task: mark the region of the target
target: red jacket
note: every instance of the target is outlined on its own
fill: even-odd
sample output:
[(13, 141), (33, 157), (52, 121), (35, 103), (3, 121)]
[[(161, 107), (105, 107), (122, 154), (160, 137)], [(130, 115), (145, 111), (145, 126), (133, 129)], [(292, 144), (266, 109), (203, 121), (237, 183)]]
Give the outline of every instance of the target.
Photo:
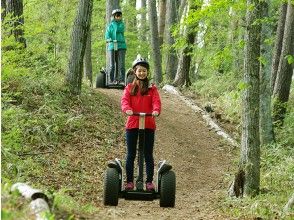
[[(151, 85), (149, 88), (148, 93), (147, 95), (142, 96), (139, 91), (138, 91), (136, 95), (132, 95), (130, 94), (132, 86), (134, 86), (132, 84), (128, 84), (125, 88), (121, 100), (121, 107), (123, 112), (126, 112), (127, 110), (131, 110), (134, 112), (152, 113), (154, 111), (158, 111), (160, 115), (161, 107), (161, 102), (159, 94), (157, 89), (155, 85)], [(126, 124), (126, 129), (139, 128), (139, 116), (128, 116), (128, 118)], [(154, 117), (146, 117), (145, 120), (145, 128), (152, 129), (156, 130), (156, 126)]]

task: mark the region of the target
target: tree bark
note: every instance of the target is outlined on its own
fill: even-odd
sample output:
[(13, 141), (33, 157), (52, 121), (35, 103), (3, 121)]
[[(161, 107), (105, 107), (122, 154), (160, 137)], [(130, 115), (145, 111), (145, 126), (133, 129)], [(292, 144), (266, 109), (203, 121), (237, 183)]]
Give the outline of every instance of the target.
[(287, 12), (284, 31), (284, 35), (283, 40), (281, 53), (275, 86), (273, 96), (274, 94), (274, 104), (273, 108), (274, 116), (274, 122), (278, 125), (282, 125), (286, 112), (286, 105), (289, 99), (290, 90), (291, 86), (293, 71), (293, 66), (288, 63), (287, 55), (294, 55), (294, 7), (290, 0), (288, 0)]
[(282, 3), (280, 7), (279, 18), (278, 25), (276, 33), (275, 46), (273, 51), (274, 51), (272, 62), (271, 73), (271, 86), (272, 92), (274, 91), (274, 87), (275, 85), (278, 68), (280, 60), (282, 46), (283, 40), (285, 23), (287, 10), (287, 3)]
[[(173, 85), (176, 86), (180, 87), (185, 85), (186, 86), (190, 86), (191, 84), (190, 78), (189, 75), (191, 62), (194, 42), (196, 34), (190, 24), (183, 28), (186, 29), (185, 37), (186, 39), (186, 44), (181, 53), (178, 65), (178, 67), (177, 71)], [(188, 10), (190, 11), (192, 9), (196, 9), (197, 7), (193, 2), (189, 2)]]
[(9, 14), (11, 14), (13, 18), (17, 18), (11, 23), (13, 24), (12, 27), (11, 36), (13, 33), (16, 42), (22, 43), (23, 47), (26, 47), (26, 41), (24, 37), (23, 24), (24, 26), (23, 7), (23, 1), (21, 0), (6, 0), (6, 15)]
[(154, 80), (156, 84), (160, 84), (162, 81), (162, 77), (161, 58), (159, 42), (158, 29), (157, 23), (156, 2), (153, 0), (147, 0), (149, 9), (148, 11), (149, 19), (151, 30), (150, 34), (152, 51), (153, 51), (154, 72)]
[(243, 95), (243, 112), (242, 116), (243, 120), (242, 134), (241, 155), (241, 167), (245, 172), (245, 182), (244, 189), (245, 195), (253, 196), (259, 193), (260, 181), (260, 156), (259, 121), (259, 73), (260, 65), (259, 61), (260, 53), (260, 41), (261, 27), (260, 22), (256, 23), (257, 20), (261, 18), (261, 9), (259, 0), (247, 0), (246, 26), (245, 37), (245, 59), (244, 66), (245, 64), (244, 80), (247, 86)]
[(3, 22), (5, 18), (6, 14), (6, 2), (7, 1), (3, 0), (1, 2), (1, 22)]
[(92, 87), (93, 85), (93, 81), (92, 64), (92, 60), (91, 53), (92, 55), (92, 50), (91, 46), (92, 46), (91, 38), (92, 33), (90, 27), (87, 36), (85, 52), (84, 59), (84, 73), (85, 77), (88, 81), (89, 82), (89, 86)]
[(147, 33), (146, 16), (146, 0), (141, 0), (141, 7), (140, 26), (139, 35), (140, 33), (140, 38), (143, 42), (147, 41)]
[(71, 93), (78, 96), (81, 92), (82, 77), (83, 67), (83, 60), (85, 52), (87, 36), (90, 28), (92, 8), (93, 6), (93, 0), (80, 0), (76, 17), (74, 23), (71, 38), (71, 46), (69, 56), (69, 60), (68, 69), (66, 77), (66, 82), (68, 86)]
[(167, 3), (166, 17), (165, 32), (165, 41), (168, 46), (168, 49), (166, 57), (166, 67), (165, 72), (167, 79), (167, 81), (173, 81), (175, 77), (177, 69), (178, 60), (175, 48), (173, 46), (174, 42), (175, 44), (175, 40), (172, 34), (172, 29), (173, 25), (177, 22), (176, 10), (176, 4), (177, 0), (168, 0)]
[(166, 0), (160, 0), (159, 3), (159, 17), (158, 15), (159, 19), (158, 23), (159, 37), (159, 45), (161, 46), (163, 43), (164, 33), (165, 27), (166, 13), (166, 9), (167, 5)]
[[(273, 131), (271, 102), (271, 83), (270, 85), (271, 75), (270, 64), (269, 62), (271, 58), (271, 46), (265, 41), (271, 37), (271, 31), (269, 26), (267, 23), (263, 23), (262, 27), (261, 52), (262, 61), (260, 67), (260, 137), (261, 145), (268, 145), (274, 141), (274, 131)], [(263, 6), (263, 18), (269, 18), (269, 7), (268, 2), (262, 2)]]
[(185, 10), (186, 4), (187, 4), (187, 0), (181, 0), (180, 3), (180, 5), (178, 15), (178, 20), (180, 21), (182, 17)]

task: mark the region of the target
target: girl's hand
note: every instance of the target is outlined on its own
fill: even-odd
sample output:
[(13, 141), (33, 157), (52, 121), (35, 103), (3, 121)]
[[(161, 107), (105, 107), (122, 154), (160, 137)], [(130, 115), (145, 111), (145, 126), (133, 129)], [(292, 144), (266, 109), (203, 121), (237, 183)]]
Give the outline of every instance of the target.
[(159, 112), (157, 111), (153, 111), (152, 114), (154, 117), (158, 116), (159, 114)]
[(130, 116), (131, 115), (133, 115), (133, 111), (131, 110), (126, 110), (126, 112), (125, 113)]

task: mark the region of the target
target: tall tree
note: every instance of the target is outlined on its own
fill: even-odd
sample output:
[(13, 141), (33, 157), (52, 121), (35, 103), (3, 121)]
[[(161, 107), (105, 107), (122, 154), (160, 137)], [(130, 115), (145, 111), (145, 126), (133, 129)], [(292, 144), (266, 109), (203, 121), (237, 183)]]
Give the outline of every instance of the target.
[(111, 20), (111, 16), (112, 10), (120, 8), (119, 0), (107, 0), (106, 3), (106, 24), (108, 24)]
[(71, 38), (71, 45), (69, 55), (69, 59), (68, 68), (66, 76), (66, 82), (69, 88), (71, 93), (77, 95), (81, 93), (82, 76), (83, 70), (83, 60), (85, 52), (87, 37), (90, 27), (92, 10), (93, 4), (93, 0), (80, 0), (79, 3), (77, 12), (72, 31)]
[(272, 119), (271, 102), (271, 86), (270, 82), (271, 78), (270, 64), (271, 54), (271, 48), (267, 40), (271, 37), (271, 29), (267, 21), (269, 17), (269, 1), (262, 2), (263, 6), (263, 16), (262, 14), (263, 19), (261, 39), (261, 50), (260, 81), (260, 137), (261, 145), (265, 145), (269, 144), (274, 141), (274, 136)]
[(158, 23), (159, 39), (159, 45), (161, 46), (163, 43), (164, 34), (165, 28), (166, 12), (167, 3), (166, 0), (160, 0), (159, 3), (159, 10)]
[(140, 29), (139, 32), (140, 38), (144, 43), (147, 39), (147, 32), (146, 15), (146, 0), (141, 0), (140, 16), (139, 25)]
[(168, 81), (173, 81), (175, 77), (177, 69), (175, 67), (177, 66), (178, 60), (175, 48), (174, 49), (173, 45), (175, 42), (175, 40), (172, 33), (172, 29), (173, 25), (177, 22), (177, 11), (176, 4), (177, 0), (167, 0), (166, 20), (165, 29), (165, 41), (168, 46), (168, 51), (166, 55), (166, 58), (165, 73)]
[(92, 64), (92, 58), (91, 56), (92, 52), (92, 47), (91, 49), (92, 43), (91, 36), (92, 34), (91, 29), (90, 27), (87, 36), (85, 52), (84, 57), (84, 73), (85, 77), (88, 81), (89, 82), (89, 86), (92, 87), (93, 81)]
[[(190, 78), (189, 75), (192, 57), (192, 54), (194, 42), (196, 35), (196, 33), (193, 28), (195, 24), (187, 24), (185, 28), (183, 29), (187, 30), (184, 33), (186, 42), (184, 48), (183, 48), (180, 56), (177, 70), (175, 78), (173, 84), (175, 86), (190, 86), (191, 84)], [(191, 1), (189, 1), (188, 6), (188, 15), (199, 7), (200, 6), (197, 6), (195, 2)]]
[(256, 22), (261, 18), (261, 4), (259, 0), (247, 0), (246, 24), (245, 39), (245, 45), (244, 80), (247, 85), (243, 95), (243, 109), (242, 116), (243, 122), (242, 133), (241, 156), (241, 166), (245, 173), (245, 185), (244, 187), (245, 195), (253, 196), (259, 193), (260, 181), (260, 148), (259, 125), (259, 74), (260, 64), (259, 60), (260, 54), (260, 42), (261, 26), (260, 22)]
[(285, 23), (287, 10), (287, 3), (285, 2), (281, 4), (279, 12), (279, 17), (277, 29), (276, 33), (275, 46), (273, 52), (274, 52), (273, 55), (271, 71), (271, 82), (272, 92), (273, 92), (276, 80), (277, 73), (280, 59), (284, 32)]
[(158, 29), (157, 23), (156, 2), (153, 0), (147, 0), (149, 9), (148, 12), (150, 25), (151, 29), (150, 33), (151, 45), (153, 53), (154, 71), (154, 82), (158, 84), (162, 82), (162, 77), (161, 58), (159, 42)]
[(23, 24), (24, 26), (23, 7), (23, 1), (21, 0), (6, 0), (6, 9), (5, 11), (6, 15), (9, 14), (11, 15), (13, 20), (11, 21), (12, 27), (12, 29), (11, 34), (14, 35), (15, 41), (21, 43), (25, 48), (26, 46), (26, 41), (24, 37)]
[(1, 2), (1, 22), (3, 22), (6, 15), (6, 2), (7, 1), (3, 0)]
[(286, 105), (288, 101), (290, 92), (291, 82), (292, 82), (293, 68), (292, 64), (289, 61), (289, 56), (294, 56), (294, 7), (290, 0), (288, 0), (287, 12), (286, 17), (282, 47), (280, 58), (274, 90), (274, 104), (273, 108), (274, 116), (274, 121), (282, 126), (286, 111)]

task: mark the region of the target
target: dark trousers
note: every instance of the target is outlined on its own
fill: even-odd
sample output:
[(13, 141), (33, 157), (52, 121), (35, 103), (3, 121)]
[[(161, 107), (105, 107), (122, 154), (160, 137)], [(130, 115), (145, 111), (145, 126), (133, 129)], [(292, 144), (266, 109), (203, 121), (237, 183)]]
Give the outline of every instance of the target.
[[(113, 81), (115, 80), (120, 81), (125, 81), (125, 59), (126, 49), (119, 49), (116, 51), (113, 50), (109, 51), (109, 57), (110, 61), (109, 64), (109, 68), (110, 80)], [(115, 64), (117, 61), (118, 67), (117, 65), (118, 71), (118, 76), (115, 75)], [(115, 55), (117, 52), (117, 57), (115, 57)]]
[[(134, 161), (136, 157), (137, 147), (139, 129), (127, 129), (126, 131), (127, 151), (126, 164), (126, 168), (127, 182), (133, 182), (134, 176), (133, 178), (134, 172)], [(146, 167), (146, 174), (147, 178), (146, 182), (151, 182), (153, 181), (154, 169), (153, 146), (154, 148), (154, 137), (155, 135), (154, 130), (150, 129), (145, 129), (145, 140), (144, 155)]]

